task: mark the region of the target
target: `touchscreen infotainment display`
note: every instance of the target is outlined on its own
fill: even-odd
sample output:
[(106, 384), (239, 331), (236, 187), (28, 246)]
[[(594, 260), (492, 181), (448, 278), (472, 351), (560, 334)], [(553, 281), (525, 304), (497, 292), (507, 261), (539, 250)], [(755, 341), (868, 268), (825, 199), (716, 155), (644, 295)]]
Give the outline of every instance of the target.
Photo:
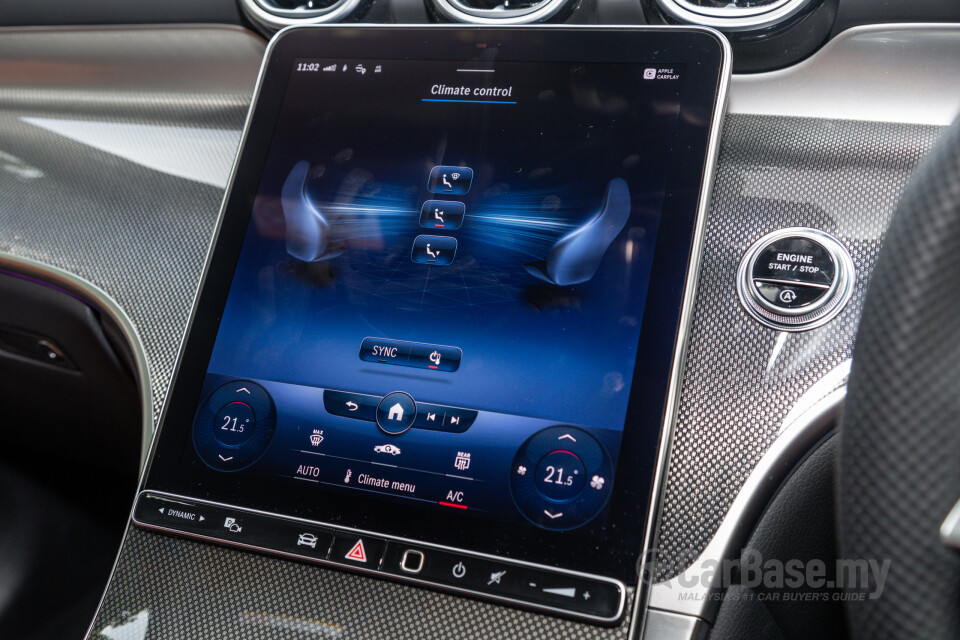
[(674, 139), (684, 72), (681, 65), (596, 64), (314, 59), (296, 59), (211, 357), (193, 429), (194, 452), (213, 469), (306, 484), (359, 497), (555, 530), (574, 530), (600, 516), (614, 486), (663, 197), (666, 166), (655, 149), (669, 149)]
[[(465, 31), (470, 37), (436, 36), (397, 56), (342, 36), (340, 46), (293, 47), (270, 60), (272, 117), (260, 124), (256, 158), (247, 142), (228, 207), (244, 213), (225, 221), (204, 290), (222, 282), (205, 322), (206, 347), (183, 355), (193, 386), (175, 397), (183, 408), (168, 411), (159, 449), (147, 487), (346, 527), (634, 580), (652, 486), (717, 89), (719, 62), (706, 78), (683, 46), (639, 55), (633, 41), (611, 30), (609, 51), (592, 44), (579, 54), (561, 43), (536, 50), (519, 46), (520, 31), (487, 39), (481, 30)], [(715, 52), (712, 36), (687, 33)]]

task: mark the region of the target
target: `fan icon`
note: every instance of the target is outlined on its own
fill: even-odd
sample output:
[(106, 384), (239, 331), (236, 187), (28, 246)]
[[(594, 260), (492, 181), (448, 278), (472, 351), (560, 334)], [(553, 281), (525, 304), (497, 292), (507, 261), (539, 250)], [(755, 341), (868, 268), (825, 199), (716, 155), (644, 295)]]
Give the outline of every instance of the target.
[(592, 489), (598, 490), (602, 489), (605, 482), (605, 480), (602, 476), (595, 475), (591, 478), (590, 485)]

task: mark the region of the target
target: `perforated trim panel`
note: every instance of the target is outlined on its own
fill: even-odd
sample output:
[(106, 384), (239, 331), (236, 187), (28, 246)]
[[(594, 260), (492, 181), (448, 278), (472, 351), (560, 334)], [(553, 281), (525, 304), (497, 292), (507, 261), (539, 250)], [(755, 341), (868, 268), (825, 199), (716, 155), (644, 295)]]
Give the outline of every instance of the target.
[(265, 44), (259, 38), (236, 28), (161, 28), (0, 30), (0, 205), (0, 251), (58, 267), (90, 281), (115, 299), (135, 324), (148, 359), (153, 395), (154, 417), (159, 413), (220, 205), (222, 188), (159, 170), (108, 151), (114, 149), (176, 165), (178, 157), (199, 156), (196, 166), (222, 166), (224, 184), (244, 121)]
[[(666, 485), (657, 567), (658, 582), (675, 576), (705, 549), (750, 472), (775, 438), (784, 418), (799, 397), (825, 374), (850, 357), (866, 286), (884, 232), (901, 192), (918, 160), (931, 148), (943, 128), (909, 125), (751, 116), (727, 116), (711, 209), (670, 467)], [(851, 251), (857, 274), (854, 296), (840, 315), (824, 327), (791, 335), (767, 329), (750, 319), (737, 300), (735, 280), (738, 263), (753, 241), (772, 230), (795, 226), (813, 227), (835, 235)]]
[(94, 631), (94, 637), (109, 627), (145, 625), (148, 630), (143, 639), (204, 638), (241, 638), (251, 640), (289, 640), (305, 638), (405, 638), (412, 640), (450, 640), (472, 638), (497, 638), (513, 640), (540, 640), (548, 638), (617, 640), (627, 637), (628, 623), (612, 629), (527, 612), (399, 584), (173, 538), (131, 528)]

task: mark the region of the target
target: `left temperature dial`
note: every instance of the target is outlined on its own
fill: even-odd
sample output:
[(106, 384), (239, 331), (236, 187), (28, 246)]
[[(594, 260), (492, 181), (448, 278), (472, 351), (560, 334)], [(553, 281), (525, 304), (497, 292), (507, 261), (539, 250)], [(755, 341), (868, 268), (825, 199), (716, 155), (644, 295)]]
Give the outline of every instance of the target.
[(276, 410), (272, 399), (264, 388), (250, 381), (238, 380), (222, 385), (209, 394), (201, 403), (194, 420), (193, 429), (193, 440), (198, 456), (208, 465), (220, 471), (237, 471), (250, 465), (262, 456), (272, 439), (276, 422)]

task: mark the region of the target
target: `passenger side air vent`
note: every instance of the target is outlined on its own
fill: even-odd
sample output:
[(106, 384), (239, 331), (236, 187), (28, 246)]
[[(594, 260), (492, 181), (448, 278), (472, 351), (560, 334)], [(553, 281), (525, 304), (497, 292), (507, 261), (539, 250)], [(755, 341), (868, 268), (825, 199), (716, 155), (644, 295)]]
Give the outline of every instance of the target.
[(354, 12), (365, 0), (241, 0), (241, 4), (247, 16), (259, 26), (268, 31), (273, 32), (290, 25), (329, 23), (342, 21)]
[(656, 0), (661, 10), (674, 20), (683, 23), (710, 26), (724, 30), (750, 30), (767, 28), (784, 22), (801, 13), (812, 4), (811, 0)]
[(440, 15), (452, 21), (479, 24), (526, 24), (546, 21), (557, 14), (568, 4), (568, 0), (432, 0), (433, 6)]
[(834, 24), (840, 0), (640, 0), (649, 23), (710, 26), (724, 33), (731, 43), (733, 50), (733, 72), (738, 74), (771, 71), (789, 66), (809, 56), (828, 40)]

